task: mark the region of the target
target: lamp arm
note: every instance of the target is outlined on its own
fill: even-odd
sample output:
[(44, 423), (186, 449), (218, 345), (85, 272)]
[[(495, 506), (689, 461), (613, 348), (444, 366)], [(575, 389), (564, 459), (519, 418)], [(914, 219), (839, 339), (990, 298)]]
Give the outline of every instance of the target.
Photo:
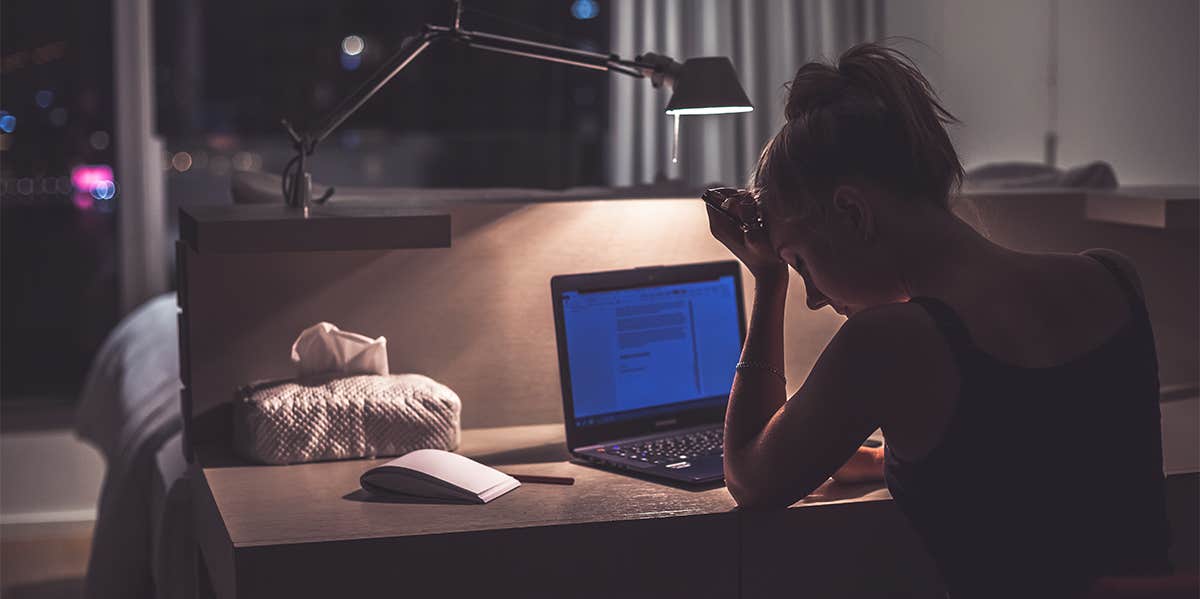
[(384, 63), (370, 78), (365, 81), (352, 93), (346, 97), (332, 110), (319, 127), (309, 132), (309, 142), (314, 146), (322, 141), (396, 76), (433, 43), (447, 36), (443, 33), (434, 31), (427, 25), (421, 33), (406, 38), (397, 52)]
[[(406, 38), (399, 49), (369, 78), (343, 100), (324, 118), (317, 121), (318, 125), (299, 134), (285, 118), (282, 123), (292, 140), (297, 154), (284, 168), (281, 182), (283, 196), (287, 205), (297, 208), (306, 208), (311, 200), (311, 177), (307, 169), (307, 157), (313, 154), (317, 145), (326, 138), (433, 43), (445, 37), (444, 33), (434, 32), (427, 25), (421, 33)], [(322, 197), (315, 200), (319, 204), (324, 203), (335, 191), (331, 186)]]
[(664, 83), (670, 87), (682, 65), (668, 57), (650, 53), (629, 61), (614, 53), (608, 54), (483, 32), (428, 25), (429, 30), (447, 35), (449, 39), (474, 48), (595, 70), (614, 72), (637, 78), (651, 77), (654, 87), (661, 87)]
[[(682, 65), (669, 57), (648, 53), (633, 60), (623, 59), (616, 54), (606, 54), (512, 37), (461, 29), (459, 24), (461, 5), (457, 3), (454, 27), (425, 25), (421, 33), (406, 38), (397, 52), (353, 92), (347, 96), (315, 127), (302, 134), (296, 132), (285, 118), (283, 123), (298, 153), (285, 167), (282, 179), (282, 189), (287, 205), (306, 208), (311, 200), (311, 176), (307, 173), (306, 160), (316, 147), (432, 44), (441, 40), (448, 40), (479, 49), (596, 70), (614, 72), (637, 78), (650, 78), (654, 87), (672, 86)], [(330, 187), (323, 197), (314, 201), (322, 204), (334, 191)]]
[(311, 154), (318, 145), (433, 43), (446, 38), (471, 47), (589, 69), (615, 72), (638, 78), (650, 77), (655, 87), (670, 86), (680, 65), (671, 58), (650, 52), (633, 60), (622, 59), (617, 54), (605, 54), (506, 36), (433, 25), (426, 25), (421, 33), (405, 39), (399, 50), (353, 92), (341, 101), (317, 127), (309, 131), (304, 137), (306, 153)]

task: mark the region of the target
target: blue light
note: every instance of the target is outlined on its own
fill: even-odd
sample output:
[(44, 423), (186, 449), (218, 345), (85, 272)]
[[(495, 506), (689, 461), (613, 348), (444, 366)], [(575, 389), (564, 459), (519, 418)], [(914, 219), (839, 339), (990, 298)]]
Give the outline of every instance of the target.
[(91, 192), (92, 197), (98, 200), (111, 200), (115, 195), (115, 184), (109, 180), (105, 180), (97, 183)]
[(359, 131), (352, 129), (348, 129), (342, 133), (341, 138), (342, 146), (348, 149), (354, 149), (359, 147), (362, 143), (362, 136)]
[(54, 93), (49, 90), (41, 90), (35, 93), (35, 102), (39, 107), (44, 109), (49, 107), (53, 103), (54, 97)]
[(576, 19), (583, 20), (592, 19), (598, 15), (598, 4), (593, 0), (575, 0), (571, 7), (571, 13)]
[(349, 71), (354, 71), (362, 64), (362, 53), (352, 55), (344, 53), (340, 53), (340, 62), (343, 69)]
[(15, 130), (16, 120), (14, 116), (5, 112), (0, 112), (0, 131), (7, 133), (11, 133)]

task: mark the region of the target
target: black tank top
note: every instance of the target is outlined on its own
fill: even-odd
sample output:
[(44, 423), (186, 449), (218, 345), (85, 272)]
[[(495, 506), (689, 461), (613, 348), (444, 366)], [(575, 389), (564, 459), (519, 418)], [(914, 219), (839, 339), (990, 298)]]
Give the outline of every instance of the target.
[(1128, 298), (1131, 316), (1121, 329), (1100, 346), (1064, 364), (1047, 368), (1026, 368), (1009, 365), (975, 348), (961, 319), (946, 303), (930, 298), (914, 298), (934, 319), (955, 358), (961, 382), (957, 404), (939, 445), (924, 458), (907, 462), (887, 449), (884, 473), (890, 492), (937, 562), (951, 597), (1068, 597), (1083, 591), (1096, 577), (1165, 574), (1171, 570), (1167, 557), (1169, 537), (1164, 501), (1157, 362), (1150, 324), (1143, 299), (1109, 255), (1088, 252), (1112, 273)]

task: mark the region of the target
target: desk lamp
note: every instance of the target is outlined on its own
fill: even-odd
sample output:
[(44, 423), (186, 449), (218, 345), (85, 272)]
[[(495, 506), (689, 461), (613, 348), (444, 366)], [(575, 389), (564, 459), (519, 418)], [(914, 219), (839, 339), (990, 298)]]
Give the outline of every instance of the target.
[(283, 122), (297, 153), (286, 165), (282, 174), (282, 190), (286, 205), (291, 208), (306, 210), (311, 203), (322, 204), (335, 192), (331, 186), (320, 198), (312, 199), (312, 178), (307, 169), (307, 161), (318, 145), (418, 56), (433, 44), (447, 41), (474, 48), (600, 71), (614, 72), (638, 78), (649, 78), (654, 87), (671, 87), (674, 91), (665, 112), (675, 118), (675, 141), (677, 146), (679, 116), (738, 113), (752, 111), (753, 107), (738, 80), (731, 61), (726, 57), (690, 58), (681, 64), (669, 57), (653, 53), (640, 54), (633, 60), (625, 60), (614, 54), (604, 54), (506, 36), (468, 30), (461, 27), (462, 1), (455, 0), (452, 26), (426, 24), (420, 33), (406, 38), (397, 52), (387, 59), (375, 73), (308, 130), (299, 134), (285, 118)]

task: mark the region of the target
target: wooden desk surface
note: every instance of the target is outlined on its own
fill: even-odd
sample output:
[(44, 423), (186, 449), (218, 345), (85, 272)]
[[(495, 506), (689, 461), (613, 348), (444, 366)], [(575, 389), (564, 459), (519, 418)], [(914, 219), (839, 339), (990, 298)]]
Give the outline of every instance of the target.
[[(195, 487), (197, 532), (203, 574), (201, 596), (233, 597), (278, 596), (301, 597), (343, 596), (395, 588), (444, 596), (467, 596), (502, 588), (520, 588), (522, 596), (729, 597), (751, 589), (747, 597), (774, 595), (795, 564), (763, 571), (752, 568), (755, 585), (745, 586), (742, 547), (749, 542), (767, 553), (754, 561), (773, 564), (789, 551), (768, 548), (789, 546), (822, 511), (819, 507), (847, 503), (860, 507), (850, 517), (873, 528), (845, 534), (846, 538), (863, 539), (900, 520), (881, 484), (847, 486), (828, 484), (791, 509), (752, 514), (738, 510), (724, 486), (692, 490), (567, 462), (561, 424), (465, 430), (459, 452), (511, 472), (575, 477), (573, 486), (526, 484), (486, 505), (440, 505), (372, 501), (359, 490), (359, 474), (384, 460), (359, 460), (283, 466), (260, 466), (241, 463), (224, 452), (198, 450), (192, 480)], [(837, 552), (838, 544), (809, 539), (826, 554), (855, 564), (854, 553)], [(911, 543), (891, 551), (883, 562), (908, 564), (903, 557), (911, 553)], [(620, 572), (619, 576), (596, 576), (596, 572)]]
[[(575, 477), (573, 486), (526, 484), (486, 505), (444, 505), (373, 501), (359, 489), (360, 473), (388, 459), (338, 461), (285, 466), (225, 465), (203, 467), (204, 478), (233, 547), (416, 536), (530, 527), (648, 519), (726, 513), (737, 506), (723, 485), (694, 491), (568, 462), (560, 424), (464, 430), (459, 452), (509, 472)], [(828, 484), (796, 506), (891, 499), (881, 484), (848, 486)], [(200, 461), (234, 463), (210, 453)]]

